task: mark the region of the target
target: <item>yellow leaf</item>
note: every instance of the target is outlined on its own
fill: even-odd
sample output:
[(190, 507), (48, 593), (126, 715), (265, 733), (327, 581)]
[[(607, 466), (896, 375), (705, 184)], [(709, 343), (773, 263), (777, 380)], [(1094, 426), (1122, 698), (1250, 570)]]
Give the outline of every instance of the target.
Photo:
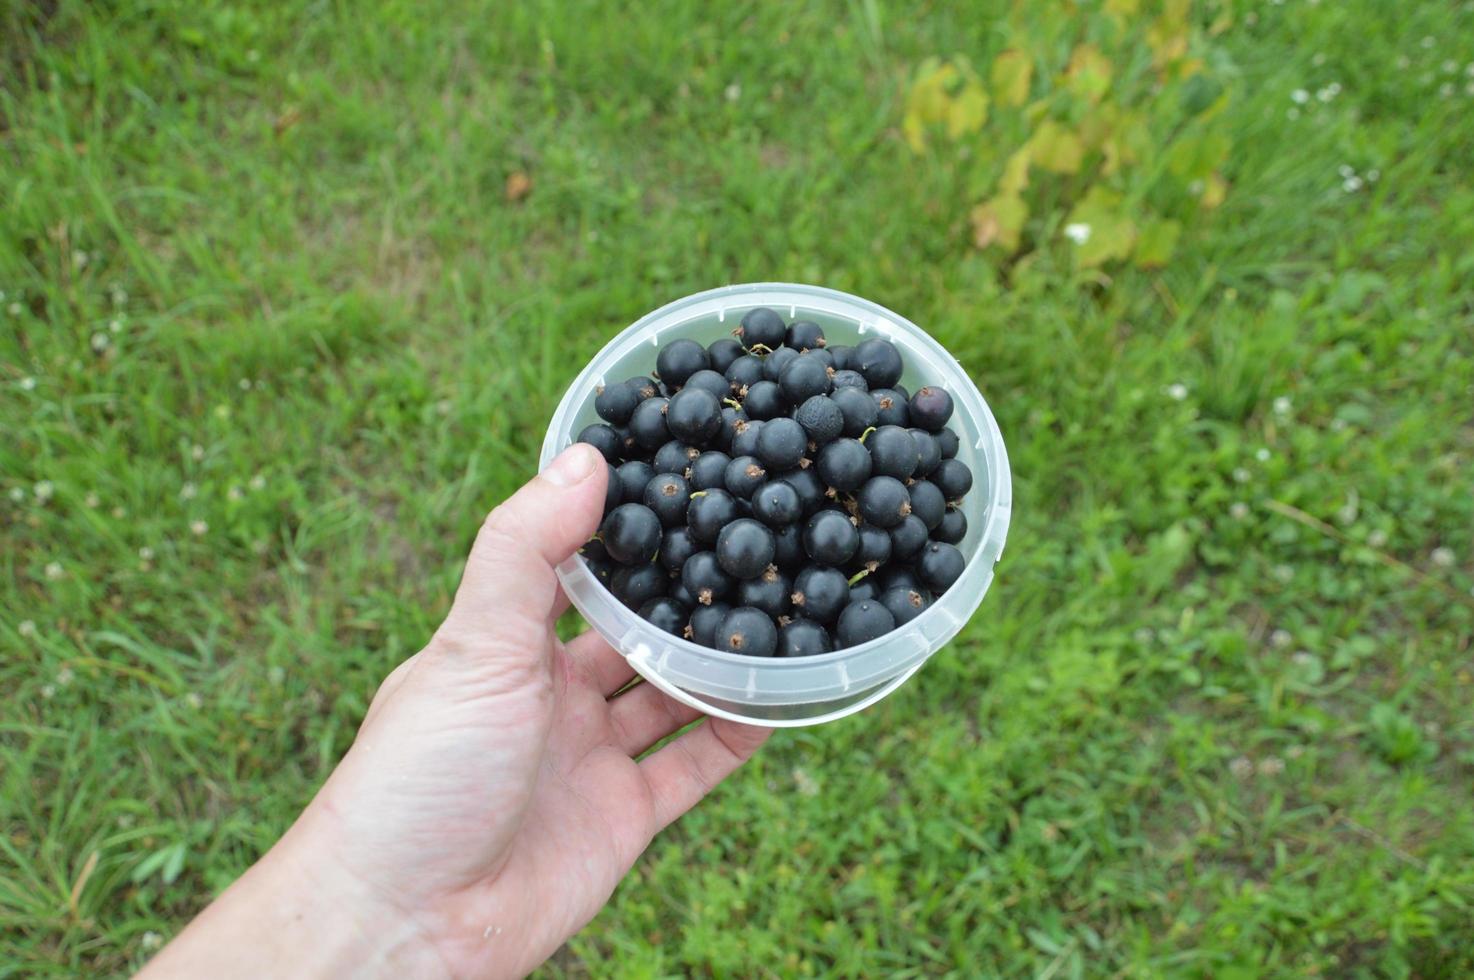
[(1077, 46), (1072, 54), (1066, 73), (1067, 87), (1091, 102), (1098, 102), (1109, 88), (1113, 72), (1112, 62), (1093, 44), (1085, 43)]
[(1189, 39), (1186, 27), (1169, 24), (1165, 17), (1152, 25), (1147, 31), (1146, 40), (1153, 54), (1153, 65), (1158, 71), (1163, 72), (1187, 53)]
[(1140, 0), (1106, 0), (1104, 11), (1119, 23), (1135, 17), (1139, 13)]
[(1011, 254), (1018, 249), (1022, 230), (1028, 214), (1026, 203), (1017, 195), (1004, 194), (976, 206), (970, 212), (970, 218), (973, 228), (973, 244), (980, 250), (996, 243), (1007, 253)]
[(1098, 185), (1091, 188), (1071, 211), (1064, 230), (1065, 235), (1074, 245), (1077, 262), (1083, 266), (1098, 266), (1108, 261), (1122, 259), (1130, 255), (1135, 242), (1137, 233), (1135, 225), (1123, 211), (1121, 195)]
[(1220, 206), (1226, 197), (1228, 186), (1227, 182), (1217, 173), (1213, 173), (1204, 180), (1204, 188), (1200, 200), (1202, 207), (1208, 210), (1213, 210)]
[(1173, 253), (1181, 231), (1181, 223), (1170, 219), (1150, 221), (1141, 231), (1136, 243), (1134, 258), (1136, 265), (1142, 268), (1156, 268), (1165, 265)]
[(1045, 120), (1031, 138), (1028, 144), (1032, 161), (1047, 170), (1062, 174), (1073, 174), (1079, 171), (1082, 163), (1084, 148), (1080, 138), (1053, 120)]
[(990, 81), (996, 98), (1001, 105), (1010, 106), (1020, 106), (1028, 100), (1033, 68), (1032, 63), (1023, 51), (1016, 49), (1009, 49), (1000, 53), (993, 63), (990, 74)]
[(1001, 195), (1019, 195), (1029, 184), (1030, 149), (1026, 144), (1011, 155), (1000, 178), (998, 186)]
[(947, 110), (946, 121), (946, 130), (949, 137), (955, 140), (961, 136), (979, 130), (986, 120), (988, 104), (987, 96), (980, 82), (975, 79), (969, 79), (962, 88), (951, 100)]
[(1233, 15), (1231, 11), (1225, 11), (1218, 16), (1212, 23), (1208, 29), (1209, 35), (1215, 37), (1223, 33), (1233, 26), (1234, 20)]

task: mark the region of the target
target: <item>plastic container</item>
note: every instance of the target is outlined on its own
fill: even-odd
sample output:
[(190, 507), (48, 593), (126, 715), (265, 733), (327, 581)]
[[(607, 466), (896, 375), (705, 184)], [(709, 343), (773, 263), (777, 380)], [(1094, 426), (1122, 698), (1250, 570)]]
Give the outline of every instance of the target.
[(618, 601), (575, 555), (556, 569), (568, 597), (585, 618), (644, 678), (677, 699), (714, 716), (776, 728), (813, 725), (852, 714), (894, 691), (958, 632), (976, 610), (994, 577), (994, 566), (1003, 550), (1011, 512), (1011, 477), (1003, 438), (988, 405), (959, 363), (943, 347), (910, 321), (870, 301), (832, 289), (800, 284), (766, 283), (728, 286), (687, 296), (649, 313), (613, 339), (575, 379), (558, 406), (543, 445), (539, 467), (545, 467), (587, 423), (599, 421), (592, 404), (597, 385), (651, 373), (659, 346), (684, 336), (705, 344), (729, 335), (750, 308), (770, 306), (788, 319), (808, 318), (823, 326), (829, 344), (854, 344), (869, 336), (882, 336), (897, 344), (906, 363), (902, 383), (912, 391), (926, 383), (942, 385), (954, 398), (955, 412), (949, 424), (960, 438), (958, 457), (974, 471), (974, 487), (962, 503), (969, 529), (960, 547), (968, 562), (960, 579), (910, 624), (863, 645), (806, 658), (755, 658), (713, 650), (661, 631)]

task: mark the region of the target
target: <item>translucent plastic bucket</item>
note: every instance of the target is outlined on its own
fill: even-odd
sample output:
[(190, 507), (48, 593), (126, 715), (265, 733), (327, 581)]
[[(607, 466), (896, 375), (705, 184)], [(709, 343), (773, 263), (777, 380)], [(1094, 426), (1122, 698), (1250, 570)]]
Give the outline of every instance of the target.
[(592, 403), (597, 386), (653, 372), (658, 347), (680, 337), (707, 343), (728, 335), (750, 308), (770, 306), (788, 319), (806, 318), (823, 326), (829, 344), (853, 345), (866, 336), (883, 336), (898, 345), (906, 364), (902, 384), (912, 391), (927, 383), (943, 386), (954, 398), (955, 412), (949, 424), (960, 438), (958, 457), (975, 473), (974, 487), (962, 504), (969, 530), (960, 546), (967, 564), (959, 580), (911, 623), (866, 644), (822, 655), (800, 658), (755, 658), (709, 649), (660, 630), (615, 599), (576, 555), (557, 569), (567, 595), (584, 617), (643, 677), (672, 696), (710, 715), (779, 728), (817, 724), (852, 714), (895, 690), (960, 630), (982, 602), (1003, 549), (1011, 513), (1011, 476), (1002, 436), (988, 405), (956, 359), (915, 324), (875, 303), (839, 291), (802, 284), (765, 283), (727, 286), (684, 297), (652, 312), (616, 336), (575, 379), (556, 410), (542, 449), (539, 467), (545, 467), (586, 424), (599, 421)]

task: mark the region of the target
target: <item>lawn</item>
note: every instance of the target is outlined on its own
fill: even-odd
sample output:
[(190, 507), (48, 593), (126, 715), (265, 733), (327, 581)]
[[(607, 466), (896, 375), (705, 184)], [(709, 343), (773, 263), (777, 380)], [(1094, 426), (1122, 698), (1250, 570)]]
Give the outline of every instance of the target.
[[(137, 966), (278, 837), (347, 747), (379, 678), (423, 643), (444, 611), (483, 512), (531, 475), (544, 428), (565, 385), (612, 333), (664, 301), (729, 281), (802, 280), (857, 292), (903, 313), (951, 347), (988, 397), (1010, 448), (1016, 497), (1009, 543), (992, 590), (969, 628), (888, 701), (838, 724), (779, 733), (752, 764), (656, 842), (601, 916), (546, 967), (549, 976), (1467, 976), (1474, 972), (1474, 303), (1474, 5), (1371, 0), (1180, 3), (675, 3), (194, 3), (183, 0), (0, 1), (0, 965), (0, 976), (122, 974)], [(1028, 140), (1027, 186), (1007, 161)]]

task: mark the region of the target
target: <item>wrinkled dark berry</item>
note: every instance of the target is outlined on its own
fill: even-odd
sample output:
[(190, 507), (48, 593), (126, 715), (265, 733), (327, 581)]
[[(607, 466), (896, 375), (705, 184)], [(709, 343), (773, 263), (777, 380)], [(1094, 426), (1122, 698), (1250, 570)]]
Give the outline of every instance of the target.
[(814, 395), (803, 402), (795, 412), (794, 418), (804, 429), (810, 441), (821, 447), (840, 435), (844, 427), (844, 416), (837, 404), (829, 397), (822, 395)]

